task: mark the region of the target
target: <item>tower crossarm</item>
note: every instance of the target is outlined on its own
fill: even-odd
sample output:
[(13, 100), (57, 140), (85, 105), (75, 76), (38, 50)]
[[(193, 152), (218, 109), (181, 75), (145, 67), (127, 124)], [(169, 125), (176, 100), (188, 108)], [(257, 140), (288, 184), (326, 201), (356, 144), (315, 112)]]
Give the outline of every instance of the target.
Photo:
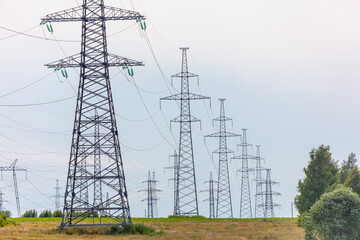
[(195, 117), (191, 116), (190, 117), (189, 119), (184, 121), (183, 117), (182, 119), (181, 116), (179, 116), (171, 120), (171, 122), (200, 122), (201, 120)]
[(140, 21), (146, 19), (143, 15), (135, 11), (127, 10), (115, 7), (103, 6), (104, 12), (104, 17), (102, 17), (102, 13), (99, 10), (98, 6), (91, 6), (91, 5), (85, 8), (88, 12), (87, 17), (83, 18), (83, 6), (80, 6), (69, 9), (64, 10), (46, 15), (45, 17), (41, 19), (43, 23), (50, 22), (74, 22), (86, 20), (87, 21), (96, 21), (103, 20), (107, 21), (110, 20), (135, 20)]
[(183, 73), (179, 73), (171, 76), (174, 78), (185, 78), (198, 77), (198, 75), (188, 72), (181, 72)]
[(233, 153), (235, 152), (228, 148), (223, 148), (221, 149), (217, 149), (212, 152), (212, 153), (216, 154), (229, 153)]
[(241, 137), (241, 135), (229, 132), (218, 132), (216, 133), (211, 134), (204, 136), (207, 137)]
[[(103, 62), (103, 65), (106, 65), (110, 67), (120, 67), (139, 66), (145, 66), (142, 62), (123, 57), (115, 55), (116, 54), (108, 54), (108, 62)], [(81, 54), (77, 54), (72, 56), (68, 57), (62, 59), (45, 65), (49, 68), (53, 68), (57, 69), (64, 68), (73, 68), (80, 67), (82, 66), (81, 61)], [(86, 62), (83, 67), (96, 67), (100, 63), (95, 60), (92, 62)]]
[(196, 94), (191, 93), (187, 94), (178, 93), (170, 96), (161, 98), (160, 100), (181, 100), (179, 101), (186, 100), (195, 100), (210, 99), (210, 97), (208, 97)]
[[(280, 196), (281, 194), (281, 193), (273, 191), (271, 191), (271, 194), (274, 196)], [(269, 194), (265, 192), (267, 191), (265, 191), (258, 193), (258, 195), (266, 195)]]

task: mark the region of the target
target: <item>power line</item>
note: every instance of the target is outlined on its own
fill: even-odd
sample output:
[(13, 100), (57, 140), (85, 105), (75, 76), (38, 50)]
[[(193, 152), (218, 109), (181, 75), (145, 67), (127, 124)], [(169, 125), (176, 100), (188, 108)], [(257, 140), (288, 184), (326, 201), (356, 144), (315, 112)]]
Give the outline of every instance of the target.
[(70, 99), (75, 98), (75, 96), (70, 96), (72, 97), (69, 97), (61, 99), (50, 101), (37, 103), (23, 104), (0, 104), (0, 107), (28, 107), (44, 105), (48, 105), (50, 104), (62, 102)]

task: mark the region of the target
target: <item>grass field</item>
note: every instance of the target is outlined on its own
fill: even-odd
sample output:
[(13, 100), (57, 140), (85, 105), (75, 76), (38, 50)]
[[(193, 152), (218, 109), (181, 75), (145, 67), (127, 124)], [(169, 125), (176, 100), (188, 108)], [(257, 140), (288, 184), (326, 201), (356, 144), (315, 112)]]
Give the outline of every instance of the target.
[(153, 236), (143, 235), (127, 235), (123, 236), (97, 235), (68, 235), (64, 233), (55, 233), (52, 230), (60, 224), (61, 218), (13, 218), (19, 224), (15, 226), (8, 226), (0, 228), (0, 239), (23, 239), (30, 240), (47, 239), (51, 240), (60, 239), (92, 239), (96, 240), (115, 239), (260, 239), (264, 240), (277, 239), (287, 239), (291, 240), (304, 239), (304, 232), (302, 228), (297, 227), (295, 219), (283, 218), (276, 218), (265, 221), (261, 219), (223, 219), (219, 220), (203, 218), (186, 219), (176, 218), (158, 218), (154, 219), (138, 218), (133, 218), (133, 223), (142, 223), (145, 225), (154, 227), (160, 233)]

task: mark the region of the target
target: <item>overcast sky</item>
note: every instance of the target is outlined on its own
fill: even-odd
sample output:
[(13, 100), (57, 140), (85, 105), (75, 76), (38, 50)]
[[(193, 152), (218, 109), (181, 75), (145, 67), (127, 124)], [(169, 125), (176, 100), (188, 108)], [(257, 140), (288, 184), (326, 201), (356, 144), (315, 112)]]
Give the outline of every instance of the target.
[[(189, 71), (200, 75), (200, 82), (191, 81), (191, 91), (212, 97), (211, 109), (208, 102), (197, 101), (192, 103), (192, 114), (202, 120), (201, 129), (198, 123), (193, 128), (195, 163), (198, 191), (203, 190), (210, 171), (216, 176), (217, 157), (211, 160), (207, 150), (212, 151), (219, 145), (215, 139), (207, 139), (205, 146), (203, 136), (215, 132), (217, 126), (212, 126), (210, 118), (219, 114), (218, 98), (226, 98), (226, 114), (233, 119), (233, 127), (229, 124), (229, 130), (240, 134), (242, 128), (248, 128), (248, 141), (255, 145), (260, 145), (266, 166), (272, 169), (272, 179), (281, 183), (273, 189), (283, 194), (273, 200), (283, 206), (275, 211), (276, 216), (285, 217), (290, 216), (290, 203), (294, 200), (298, 180), (304, 176), (302, 169), (307, 166), (311, 149), (322, 144), (330, 145), (335, 160), (343, 161), (351, 151), (359, 154), (360, 110), (356, 106), (360, 99), (358, 92), (360, 72), (360, 2), (354, 0), (336, 1), (332, 0), (274, 1), (257, 0), (249, 1), (177, 0), (132, 0), (133, 6), (129, 0), (108, 0), (104, 4), (138, 11), (147, 17), (147, 34), (158, 62), (168, 79), (182, 68), (180, 46), (189, 46)], [(12, 107), (7, 105), (39, 103), (74, 97), (79, 78), (76, 71), (69, 69), (69, 82), (43, 65), (80, 52), (80, 23), (53, 23), (54, 37), (39, 26), (40, 18), (49, 13), (77, 6), (80, 0), (62, 0), (8, 1), (0, 0), (0, 82), (0, 165), (9, 166), (14, 159), (19, 159), (18, 165), (28, 169), (28, 181), (23, 173), (18, 172), (18, 179), (22, 212), (28, 209), (53, 209), (54, 186), (58, 178), (64, 192), (75, 107), (75, 98), (52, 104), (29, 107)], [(140, 96), (135, 86), (116, 69), (111, 70), (111, 81), (119, 131), (132, 216), (143, 216), (146, 204), (140, 200), (147, 196), (137, 191), (147, 186), (141, 182), (147, 179), (147, 171), (156, 171), (160, 189), (159, 216), (166, 216), (172, 213), (173, 203), (172, 185), (167, 179), (172, 177), (171, 171), (164, 173), (164, 167), (172, 165), (168, 157), (177, 145), (179, 128), (175, 124), (169, 129), (169, 120), (180, 114), (175, 102), (166, 102), (159, 106), (159, 98), (170, 95), (145, 39), (140, 33), (138, 26), (132, 22), (107, 22), (107, 31), (109, 52), (145, 62), (145, 66), (134, 68), (134, 79), (140, 88)], [(5, 172), (0, 183), (0, 190), (4, 193), (5, 207), (17, 216), (11, 173)], [(231, 160), (230, 164), (233, 207), (235, 217), (239, 217), (240, 185), (240, 175), (236, 176), (235, 171), (242, 165), (236, 160)], [(21, 35), (5, 38), (14, 34), (4, 28), (20, 31), (30, 30), (26, 34), (72, 41), (68, 42), (49, 41)], [(205, 193), (199, 193), (200, 214), (208, 217), (208, 203), (201, 200), (208, 198)], [(229, 148), (236, 150), (237, 140), (229, 140)], [(12, 92), (40, 79), (37, 83), (18, 92)], [(254, 195), (255, 185), (253, 181), (250, 194)], [(178, 89), (180, 83), (175, 80), (173, 86)], [(148, 111), (154, 120), (156, 127), (149, 117)]]

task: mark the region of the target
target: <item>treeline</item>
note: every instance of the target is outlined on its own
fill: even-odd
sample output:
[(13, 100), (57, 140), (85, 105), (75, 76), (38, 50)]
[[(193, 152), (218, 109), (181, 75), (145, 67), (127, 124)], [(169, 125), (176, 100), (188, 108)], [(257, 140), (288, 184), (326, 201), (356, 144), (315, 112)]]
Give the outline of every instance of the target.
[(329, 240), (336, 239), (358, 239), (360, 235), (360, 171), (357, 165), (357, 159), (355, 153), (350, 153), (347, 159), (340, 163), (332, 158), (329, 146), (321, 145), (319, 148), (310, 150), (310, 160), (307, 167), (303, 169), (306, 178), (299, 180), (297, 188), (299, 194), (295, 198), (295, 205), (300, 215), (298, 221), (299, 225), (304, 226), (306, 235), (306, 239), (325, 239)]
[(28, 210), (21, 216), (24, 218), (37, 218), (35, 217), (44, 218), (59, 217), (63, 217), (63, 214), (61, 210), (56, 210), (53, 212), (49, 211), (51, 210), (46, 210), (42, 212), (38, 215), (37, 211), (34, 209), (32, 210)]

